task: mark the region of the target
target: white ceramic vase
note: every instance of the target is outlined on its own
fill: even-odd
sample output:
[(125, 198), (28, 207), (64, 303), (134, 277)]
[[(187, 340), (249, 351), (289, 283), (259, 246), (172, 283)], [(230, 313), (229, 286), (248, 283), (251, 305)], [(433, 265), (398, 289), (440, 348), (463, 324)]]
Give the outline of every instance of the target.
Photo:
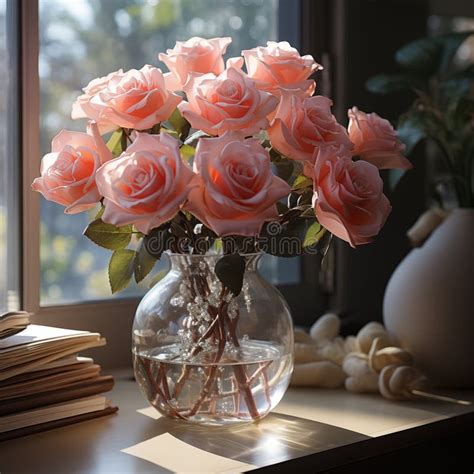
[(407, 349), (413, 354), (416, 365), (429, 377), (436, 386), (451, 388), (474, 388), (474, 209), (457, 209), (436, 229), (422, 246), (411, 251), (398, 267), (392, 276), (387, 287), (384, 300), (384, 321), (389, 333), (397, 339), (401, 346)]

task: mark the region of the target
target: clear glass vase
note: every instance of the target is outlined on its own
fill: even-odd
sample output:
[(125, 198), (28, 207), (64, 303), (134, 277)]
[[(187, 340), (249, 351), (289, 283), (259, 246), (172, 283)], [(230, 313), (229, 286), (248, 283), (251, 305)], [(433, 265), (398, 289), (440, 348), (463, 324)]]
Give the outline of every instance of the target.
[(133, 354), (136, 379), (149, 402), (162, 414), (172, 418), (204, 424), (219, 425), (257, 420), (268, 414), (280, 401), (288, 386), (293, 367), (293, 332), (291, 315), (287, 304), (278, 290), (261, 277), (257, 269), (260, 254), (246, 255), (243, 287), (237, 298), (221, 284), (214, 271), (219, 256), (171, 254), (171, 271), (145, 295), (137, 310), (133, 328)]

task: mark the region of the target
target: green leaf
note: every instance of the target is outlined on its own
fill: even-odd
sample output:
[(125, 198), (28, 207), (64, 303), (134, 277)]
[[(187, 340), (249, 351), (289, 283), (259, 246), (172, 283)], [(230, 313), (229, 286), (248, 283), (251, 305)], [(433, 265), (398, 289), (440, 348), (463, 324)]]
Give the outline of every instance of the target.
[(419, 142), (426, 137), (426, 131), (425, 126), (421, 120), (419, 114), (410, 112), (400, 117), (399, 124), (397, 130), (397, 134), (400, 140), (405, 144), (406, 148), (405, 152), (408, 156)]
[(165, 127), (161, 128), (161, 133), (165, 133), (172, 136), (173, 137), (177, 139), (179, 139), (179, 133), (174, 130), (165, 128), (163, 128)]
[(243, 284), (243, 278), (245, 270), (245, 258), (238, 254), (233, 254), (229, 255), (226, 255), (218, 260), (215, 266), (215, 274), (224, 286), (227, 288), (236, 296), (240, 294)]
[(110, 286), (113, 294), (127, 287), (134, 273), (134, 263), (136, 252), (128, 249), (121, 249), (113, 252), (113, 253), (109, 262), (108, 273)]
[(472, 35), (474, 34), (474, 31), (469, 31), (467, 32), (462, 32), (452, 33), (439, 37), (438, 39), (442, 47), (440, 67), (440, 72), (445, 71), (450, 65), (456, 53), (463, 42)]
[(435, 38), (423, 38), (409, 43), (405, 45), (396, 52), (395, 58), (398, 63), (404, 67), (418, 72), (428, 77), (432, 75), (436, 70), (438, 65), (440, 54), (440, 46), (438, 42)]
[(161, 123), (157, 123), (150, 129), (148, 133), (153, 135), (155, 134), (159, 134), (161, 130)]
[(111, 152), (114, 157), (115, 157), (119, 156), (122, 152), (122, 148), (121, 141), (123, 132), (121, 129), (114, 132), (108, 141), (106, 145)]
[(220, 238), (216, 238), (214, 242), (214, 249), (216, 253), (220, 253), (222, 250), (223, 246), (222, 239)]
[(119, 227), (104, 222), (99, 218), (90, 223), (83, 234), (96, 244), (104, 248), (111, 250), (116, 250), (125, 248), (130, 243), (132, 235), (132, 226), (128, 225)]
[(410, 90), (417, 88), (423, 88), (424, 84), (418, 77), (407, 73), (408, 74), (381, 74), (373, 77), (366, 81), (366, 86), (367, 90), (376, 94), (386, 94), (403, 91)]
[(449, 67), (455, 54), (460, 46), (473, 32), (462, 32), (460, 33), (451, 33), (446, 35), (429, 38), (423, 38), (412, 42), (404, 46), (396, 52), (395, 57), (398, 63), (404, 67), (422, 74), (425, 77), (429, 77), (437, 73), (444, 73)]
[(466, 97), (458, 97), (453, 98), (448, 105), (447, 110), (447, 121), (450, 128), (456, 132), (460, 132), (465, 128), (469, 128), (469, 131), (472, 131), (472, 121), (474, 117), (474, 98)]
[(178, 108), (177, 107), (169, 118), (168, 121), (176, 132), (180, 135), (181, 135), (188, 122), (186, 120), (181, 114)]
[(102, 204), (94, 218), (95, 220), (100, 219), (101, 219), (105, 210), (105, 208)]
[(135, 282), (139, 283), (150, 273), (154, 266), (157, 260), (155, 257), (150, 254), (147, 250), (146, 244), (143, 239), (136, 253), (134, 264), (134, 272)]
[(306, 232), (304, 239), (303, 246), (305, 247), (309, 247), (317, 244), (326, 231), (325, 227), (322, 227), (320, 223), (316, 221), (312, 224), (310, 226)]
[(184, 144), (184, 145), (181, 146), (180, 151), (181, 155), (184, 160), (188, 162), (194, 157), (195, 153), (195, 148), (189, 145)]
[(313, 183), (311, 179), (304, 175), (298, 175), (294, 181), (292, 187), (292, 191), (294, 191), (306, 188), (312, 187)]
[(286, 204), (279, 201), (276, 204), (278, 212), (281, 215), (287, 212), (289, 208), (288, 207)]

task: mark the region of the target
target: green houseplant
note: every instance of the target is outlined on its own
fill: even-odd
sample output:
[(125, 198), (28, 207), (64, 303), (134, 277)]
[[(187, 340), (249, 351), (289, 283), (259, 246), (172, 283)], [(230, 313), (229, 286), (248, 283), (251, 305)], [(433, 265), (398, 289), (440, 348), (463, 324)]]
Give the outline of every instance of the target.
[[(434, 156), (426, 146), (427, 159), (440, 158), (442, 171), (432, 183), (435, 198), (446, 219), (442, 222), (439, 211), (429, 210), (416, 225), (417, 243), (424, 245), (411, 251), (394, 273), (387, 287), (384, 303), (384, 320), (388, 329), (413, 355), (419, 366), (437, 385), (454, 388), (474, 386), (474, 346), (471, 340), (474, 329), (474, 321), (472, 317), (471, 287), (474, 276), (474, 253), (472, 243), (474, 224), (473, 166), (474, 162), (474, 61), (460, 65), (456, 54), (463, 43), (473, 35), (472, 31), (418, 40), (401, 48), (394, 57), (402, 69), (396, 74), (381, 74), (370, 79), (366, 85), (372, 92), (384, 94), (411, 90), (415, 98), (412, 105), (399, 119), (399, 134), (407, 146), (408, 155), (421, 140), (435, 145), (438, 151)], [(435, 225), (440, 226), (427, 238)]]

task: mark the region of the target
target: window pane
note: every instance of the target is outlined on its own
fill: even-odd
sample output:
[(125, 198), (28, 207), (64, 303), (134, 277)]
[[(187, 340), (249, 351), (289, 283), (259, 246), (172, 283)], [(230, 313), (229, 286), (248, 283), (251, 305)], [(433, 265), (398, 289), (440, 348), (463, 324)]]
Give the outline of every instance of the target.
[(19, 186), (18, 165), (19, 161), (18, 148), (18, 111), (19, 107), (17, 86), (18, 82), (17, 73), (16, 9), (15, 2), (11, 1), (0, 0), (0, 312), (9, 309), (17, 309), (19, 302), (18, 294), (19, 282), (19, 261), (18, 257), (19, 239), (19, 203), (18, 195)]
[[(141, 68), (145, 63), (154, 64), (166, 69), (157, 59), (158, 53), (174, 46), (175, 40), (184, 40), (192, 36), (232, 36), (233, 40), (226, 57), (239, 56), (241, 51), (277, 38), (278, 0), (121, 0), (107, 1), (85, 0), (40, 0), (40, 47), (41, 139), (42, 153), (48, 153), (53, 136), (62, 128), (84, 131), (85, 122), (70, 120), (71, 103), (90, 80), (118, 69)], [(43, 305), (83, 300), (111, 298), (106, 269), (110, 253), (94, 245), (80, 234), (92, 216), (85, 213), (73, 216), (64, 216), (62, 207), (41, 199), (41, 301)], [(276, 273), (276, 263), (268, 262), (265, 266), (273, 281), (278, 281), (277, 275), (281, 275), (285, 283), (293, 283), (299, 279), (299, 262), (286, 260), (283, 270)], [(142, 288), (132, 287), (119, 294), (119, 298), (141, 293), (149, 287), (151, 277), (142, 283)]]

